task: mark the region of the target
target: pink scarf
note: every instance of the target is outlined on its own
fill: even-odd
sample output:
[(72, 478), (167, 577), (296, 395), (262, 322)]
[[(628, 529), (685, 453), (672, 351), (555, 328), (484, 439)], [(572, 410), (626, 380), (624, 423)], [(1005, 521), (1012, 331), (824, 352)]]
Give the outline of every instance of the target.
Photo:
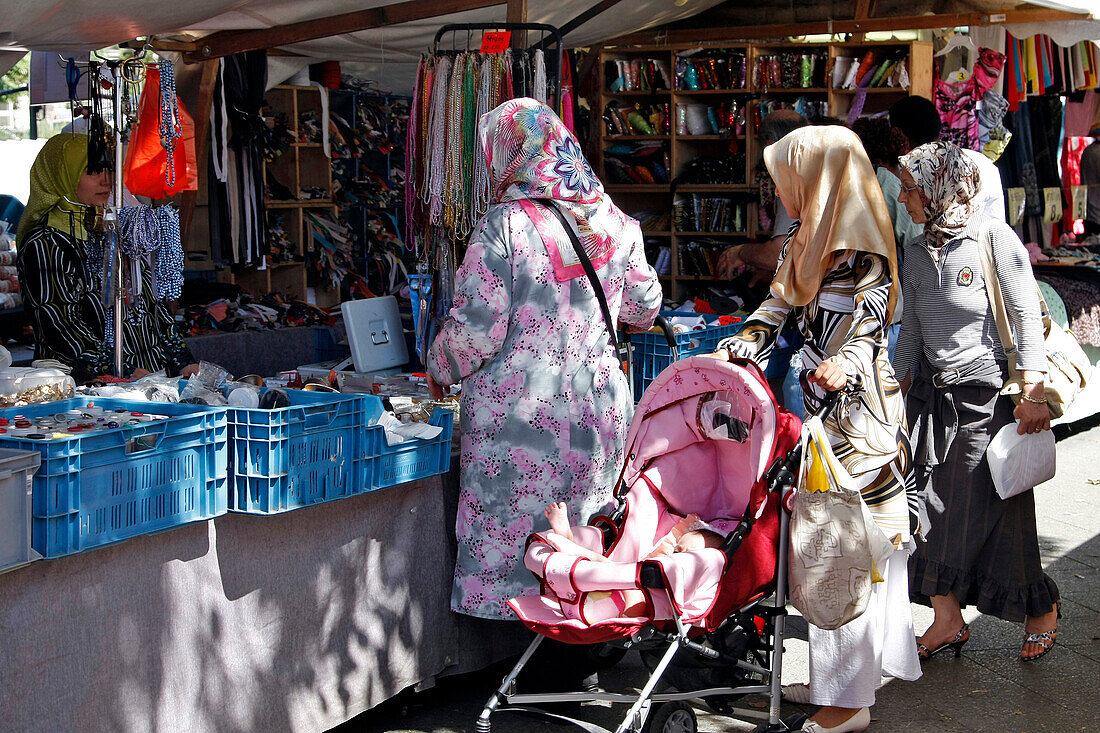
[(635, 222), (614, 205), (583, 155), (576, 139), (549, 107), (533, 99), (517, 98), (506, 102), (484, 115), (479, 123), (479, 139), (485, 156), (493, 187), (492, 203), (518, 201), (531, 219), (546, 247), (554, 268), (556, 281), (562, 282), (585, 274), (569, 240), (555, 234), (553, 213), (534, 203), (531, 199), (550, 199), (575, 222), (580, 241), (594, 268), (598, 269), (610, 260), (627, 227)]

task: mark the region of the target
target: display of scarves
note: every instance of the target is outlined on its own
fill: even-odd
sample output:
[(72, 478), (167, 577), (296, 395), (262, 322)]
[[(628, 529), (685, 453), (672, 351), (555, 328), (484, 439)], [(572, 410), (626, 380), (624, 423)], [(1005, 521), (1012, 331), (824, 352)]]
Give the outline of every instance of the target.
[(421, 262), (437, 264), (436, 248), (465, 242), (473, 226), (488, 208), (491, 193), (483, 157), (475, 153), (477, 124), (480, 117), (504, 101), (538, 91), (545, 97), (554, 98), (561, 84), (547, 73), (548, 64), (543, 51), (517, 52), (509, 49), (498, 55), (467, 52), (427, 55), (422, 58), (414, 85), (414, 101), (407, 136), (406, 179), (406, 240), (418, 250)]
[(1018, 39), (1006, 33), (1006, 79), (1004, 94), (1008, 101), (1010, 110), (1016, 111), (1020, 102), (1031, 96), (1053, 93), (1066, 93), (1096, 88), (1100, 83), (1100, 55), (1095, 44), (1090, 41), (1084, 41), (1071, 47), (1060, 47), (1047, 36), (1041, 34), (1025, 39)]

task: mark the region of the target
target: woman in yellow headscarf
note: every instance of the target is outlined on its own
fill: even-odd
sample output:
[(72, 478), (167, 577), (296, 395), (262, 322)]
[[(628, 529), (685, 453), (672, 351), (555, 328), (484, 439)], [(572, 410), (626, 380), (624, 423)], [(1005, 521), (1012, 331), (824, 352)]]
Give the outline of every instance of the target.
[[(88, 172), (88, 136), (80, 134), (60, 133), (46, 142), (30, 170), (30, 197), (17, 233), (17, 262), (24, 304), (35, 335), (35, 359), (54, 359), (73, 368), (73, 377), (79, 381), (107, 373), (112, 364), (112, 347), (105, 342), (105, 312), (97, 289), (99, 274), (88, 272), (86, 244), (88, 229), (94, 227), (98, 209), (106, 205), (111, 193), (111, 179), (108, 171)], [(164, 368), (172, 375), (194, 371), (193, 357), (178, 334), (174, 320), (164, 303), (156, 300), (147, 286), (144, 290), (145, 307), (140, 314), (133, 314), (123, 323), (124, 373), (135, 378)]]
[(827, 391), (839, 390), (858, 375), (863, 390), (824, 423), (835, 454), (855, 480), (877, 524), (898, 548), (882, 573), (885, 581), (874, 585), (868, 611), (841, 628), (829, 631), (810, 626), (810, 684), (784, 687), (786, 700), (822, 705), (804, 731), (860, 731), (867, 727), (882, 674), (909, 680), (920, 676), (907, 588), (907, 548), (919, 524), (906, 499), (914, 485), (902, 396), (887, 353), (887, 334), (899, 290), (893, 228), (875, 172), (857, 136), (845, 127), (819, 126), (798, 129), (764, 150), (764, 159), (780, 198), (795, 221), (787, 235), (769, 298), (754, 312), (738, 335), (719, 344), (718, 358), (748, 358), (765, 365), (786, 320), (793, 317), (803, 335), (802, 364), (813, 371), (804, 397), (807, 415), (819, 409)]

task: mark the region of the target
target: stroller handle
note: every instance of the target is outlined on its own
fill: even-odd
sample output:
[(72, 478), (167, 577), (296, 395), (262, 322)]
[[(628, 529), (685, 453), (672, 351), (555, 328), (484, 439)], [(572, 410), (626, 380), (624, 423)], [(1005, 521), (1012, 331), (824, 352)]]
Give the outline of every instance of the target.
[[(846, 385), (838, 390), (827, 392), (816, 414), (822, 421), (826, 420), (835, 408), (841, 394), (852, 396), (859, 393), (863, 388), (861, 376), (857, 374), (849, 379)], [(810, 375), (814, 373), (814, 369), (803, 369), (799, 374), (799, 380), (804, 390), (808, 388)]]
[(679, 359), (677, 343), (675, 336), (675, 332), (666, 318), (662, 315), (658, 314), (654, 320), (654, 324), (660, 328), (671, 351), (671, 362), (675, 362)]
[[(793, 486), (795, 482), (802, 455), (801, 445), (797, 445), (784, 456), (777, 457), (764, 473), (770, 491), (782, 490), (786, 486)], [(851, 396), (859, 393), (863, 388), (862, 379), (858, 374), (848, 380), (848, 384), (839, 390), (827, 392), (815, 414), (819, 418), (824, 421), (829, 417), (836, 407), (842, 393)], [(800, 372), (799, 379), (805, 389), (808, 384), (808, 377), (815, 370), (805, 369)]]

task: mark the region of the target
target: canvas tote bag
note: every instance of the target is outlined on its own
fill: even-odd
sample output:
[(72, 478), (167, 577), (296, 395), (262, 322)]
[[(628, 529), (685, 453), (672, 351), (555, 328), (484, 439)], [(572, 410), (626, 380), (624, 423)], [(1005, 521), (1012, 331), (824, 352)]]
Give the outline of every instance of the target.
[(790, 556), (788, 572), (791, 604), (810, 622), (822, 629), (836, 629), (861, 615), (866, 610), (870, 597), (872, 582), (878, 579), (875, 567), (884, 567), (894, 547), (874, 521), (858, 490), (850, 488), (855, 483), (834, 454), (820, 418), (814, 416), (805, 423), (802, 436), (803, 458), (790, 521)]

